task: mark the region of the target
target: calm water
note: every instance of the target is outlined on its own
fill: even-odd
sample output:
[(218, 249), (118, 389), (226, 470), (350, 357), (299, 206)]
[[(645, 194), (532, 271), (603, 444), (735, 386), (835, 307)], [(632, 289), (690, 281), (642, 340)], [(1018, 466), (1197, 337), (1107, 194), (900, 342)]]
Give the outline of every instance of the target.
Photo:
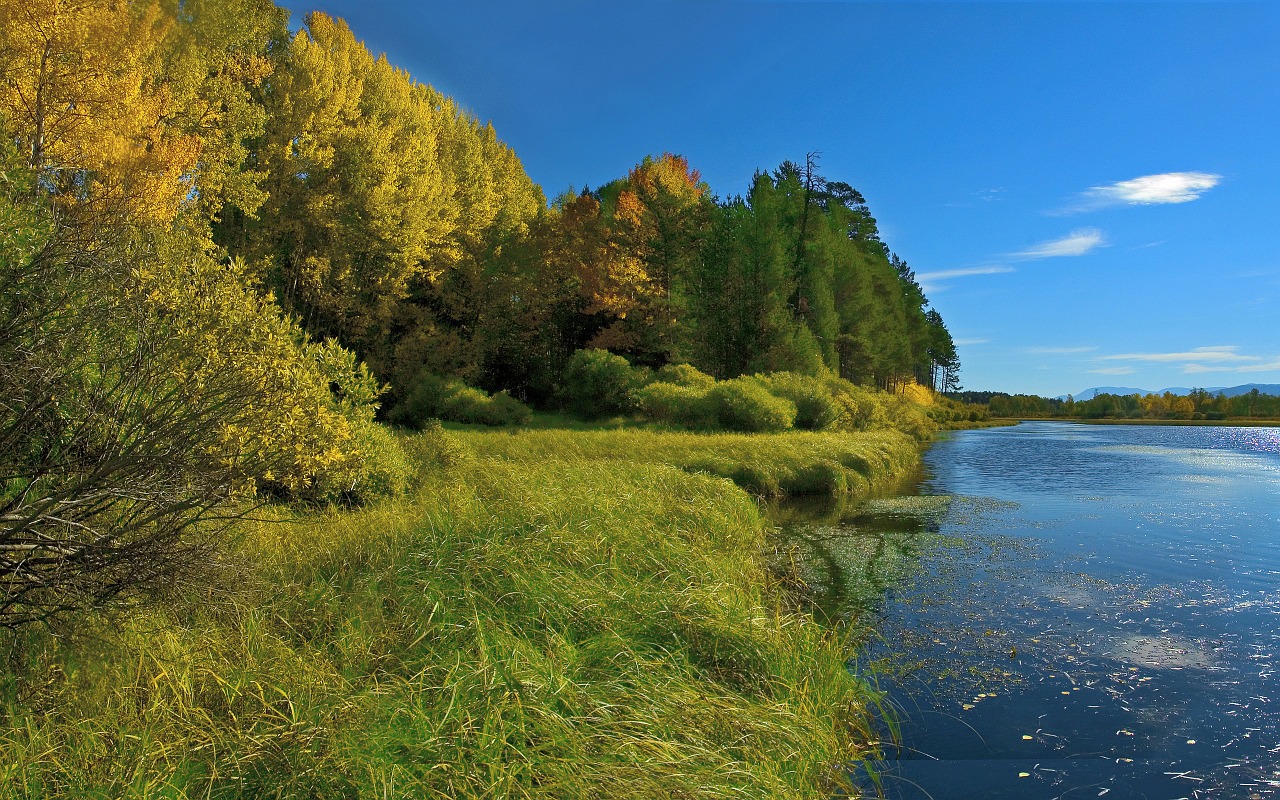
[(925, 473), (908, 496), (872, 501), (856, 509), (782, 507), (776, 513), (792, 544), (791, 557), (817, 591), (820, 613), (872, 622), (876, 635), (853, 668), (878, 677), (900, 719), (899, 746), (886, 748), (891, 760), (875, 766), (890, 798), (1247, 798), (1280, 796), (1280, 429), (1033, 424), (961, 433), (930, 448)]

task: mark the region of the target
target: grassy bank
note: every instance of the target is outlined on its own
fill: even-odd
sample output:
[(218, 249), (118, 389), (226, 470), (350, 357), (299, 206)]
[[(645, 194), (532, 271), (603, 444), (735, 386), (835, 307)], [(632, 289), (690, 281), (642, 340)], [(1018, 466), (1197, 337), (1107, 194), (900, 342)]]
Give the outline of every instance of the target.
[(568, 432), (514, 430), (510, 432), (475, 431), (462, 434), (463, 440), (481, 457), (496, 458), (519, 463), (536, 463), (554, 459), (590, 462), (622, 461), (637, 464), (668, 464), (686, 471), (724, 477), (753, 494), (775, 497), (790, 494), (860, 494), (909, 470), (918, 461), (918, 444), (905, 434), (890, 430), (861, 433), (790, 432), (785, 434), (707, 434), (676, 432), (608, 430)]
[(231, 551), (232, 588), (113, 618), (84, 619), (56, 631), (30, 630), (3, 643), (9, 662), (0, 691), (0, 786), (4, 797), (689, 797), (827, 797), (843, 778), (840, 764), (860, 757), (875, 693), (845, 671), (842, 636), (784, 608), (762, 561), (767, 535), (754, 500), (720, 475), (760, 492), (858, 489), (915, 463), (916, 444), (895, 434), (708, 436), (631, 431), (440, 434), (437, 430), (414, 440), (423, 471), (414, 496), (369, 509), (248, 523)]

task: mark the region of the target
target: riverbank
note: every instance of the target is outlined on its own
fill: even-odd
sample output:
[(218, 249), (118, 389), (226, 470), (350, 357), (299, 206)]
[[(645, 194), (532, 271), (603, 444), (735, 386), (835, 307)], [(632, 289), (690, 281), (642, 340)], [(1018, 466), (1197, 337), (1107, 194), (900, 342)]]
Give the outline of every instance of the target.
[(0, 784), (15, 798), (85, 795), (155, 797), (829, 797), (845, 780), (839, 765), (865, 756), (877, 693), (843, 668), (848, 654), (842, 634), (790, 609), (765, 563), (767, 531), (753, 496), (811, 491), (861, 493), (916, 466), (919, 444), (891, 431), (856, 434), (696, 435), (637, 430), (446, 433), (437, 429), (409, 439), (422, 473), (413, 496), (362, 510), (273, 517), (246, 525), (222, 568), (232, 577), (221, 591), (177, 591), (168, 606), (78, 621), (73, 629), (31, 630), (5, 644), (10, 663), (0, 687)]

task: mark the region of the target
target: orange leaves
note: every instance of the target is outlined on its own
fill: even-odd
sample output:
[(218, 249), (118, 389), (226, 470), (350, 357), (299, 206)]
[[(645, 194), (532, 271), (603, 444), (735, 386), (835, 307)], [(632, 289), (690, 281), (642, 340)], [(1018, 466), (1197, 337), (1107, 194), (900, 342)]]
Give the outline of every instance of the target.
[(678, 197), (682, 197), (691, 202), (701, 198), (707, 193), (707, 185), (701, 182), (700, 172), (691, 169), (688, 161), (685, 157), (669, 153), (665, 153), (657, 159), (647, 157), (638, 165), (629, 172), (628, 181), (635, 191), (644, 194), (662, 191)]
[(558, 219), (558, 239), (555, 249), (555, 257), (568, 267), (568, 271), (576, 278), (581, 296), (586, 300), (585, 313), (605, 313), (623, 318), (653, 292), (644, 261), (615, 237), (602, 216), (600, 203), (591, 195), (582, 195), (565, 205)]

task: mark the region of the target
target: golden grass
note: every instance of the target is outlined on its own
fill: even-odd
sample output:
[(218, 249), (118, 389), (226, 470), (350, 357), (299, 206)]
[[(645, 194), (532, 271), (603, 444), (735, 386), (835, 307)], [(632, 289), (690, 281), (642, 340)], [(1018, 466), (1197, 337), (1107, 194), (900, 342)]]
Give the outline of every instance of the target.
[(867, 755), (874, 691), (843, 668), (848, 651), (840, 633), (784, 608), (761, 560), (767, 534), (753, 499), (717, 475), (739, 478), (755, 490), (846, 489), (885, 478), (914, 458), (915, 443), (897, 435), (704, 436), (633, 431), (444, 434), (436, 430), (411, 443), (425, 467), (419, 492), (407, 498), (359, 511), (314, 513), (247, 524), (227, 557), (242, 565), (236, 586), (193, 594), (189, 605), (75, 620), (74, 629), (26, 631), (3, 642), (10, 659), (0, 690), (0, 786), (5, 797), (342, 798), (828, 797), (844, 780), (841, 764)]

